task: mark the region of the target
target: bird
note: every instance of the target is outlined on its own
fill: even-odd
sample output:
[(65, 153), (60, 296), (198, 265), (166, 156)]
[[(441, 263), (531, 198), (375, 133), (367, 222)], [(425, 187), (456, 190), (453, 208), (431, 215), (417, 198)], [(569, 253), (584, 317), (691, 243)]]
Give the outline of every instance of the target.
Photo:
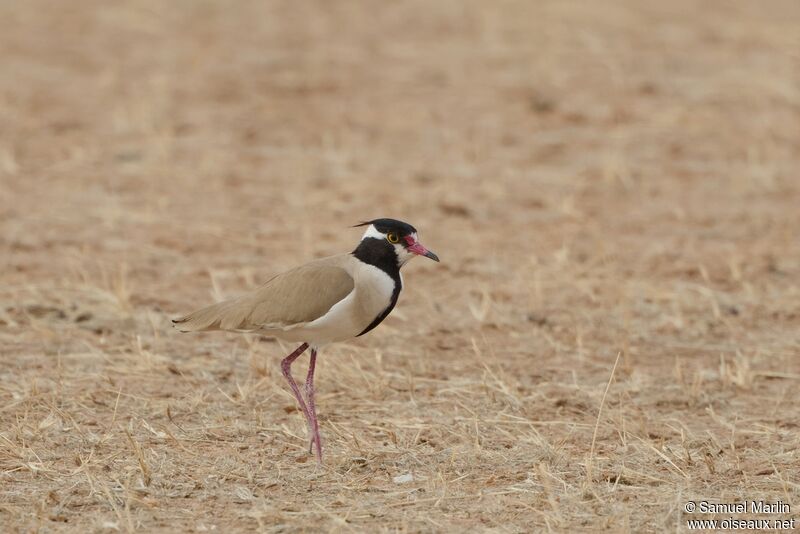
[[(379, 218), (354, 225), (366, 228), (354, 251), (314, 260), (274, 276), (250, 293), (204, 307), (172, 321), (175, 328), (182, 332), (210, 331), (214, 330), (255, 333), (301, 344), (281, 361), (281, 370), (306, 420), (310, 437), (309, 454), (314, 450), (318, 462), (322, 464), (322, 443), (316, 411), (314, 377), (317, 354), (323, 346), (361, 336), (376, 328), (394, 309), (403, 286), (400, 269), (414, 257), (423, 256), (439, 263), (439, 257), (420, 243), (417, 230), (406, 222), (389, 218)], [(310, 346), (311, 351), (305, 386), (305, 400), (292, 375), (291, 366)]]

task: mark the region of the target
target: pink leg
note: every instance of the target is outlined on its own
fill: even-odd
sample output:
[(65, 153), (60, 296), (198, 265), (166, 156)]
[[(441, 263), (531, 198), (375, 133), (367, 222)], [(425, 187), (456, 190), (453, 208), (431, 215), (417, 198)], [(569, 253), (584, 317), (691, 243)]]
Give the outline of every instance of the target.
[(282, 373), (288, 382), (297, 401), (306, 419), (309, 429), (313, 436), (311, 417), (309, 411), (297, 385), (292, 376), (291, 371), (291, 365), (308, 347), (308, 343), (303, 343), (292, 353), (284, 359), (281, 362)]
[(305, 387), (306, 391), (306, 396), (308, 400), (309, 424), (311, 435), (311, 439), (309, 449), (310, 454), (313, 447), (316, 443), (316, 454), (318, 462), (322, 463), (322, 448), (318, 422), (316, 413), (315, 400), (315, 391), (313, 382), (317, 352), (315, 348), (312, 347), (307, 378)]

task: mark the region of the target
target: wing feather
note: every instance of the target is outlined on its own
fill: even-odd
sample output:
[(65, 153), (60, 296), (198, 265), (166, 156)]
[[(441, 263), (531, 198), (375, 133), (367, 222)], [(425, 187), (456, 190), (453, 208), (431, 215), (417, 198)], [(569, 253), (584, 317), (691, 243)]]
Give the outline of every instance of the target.
[(275, 276), (253, 292), (241, 297), (221, 302), (201, 309), (173, 321), (180, 331), (286, 329), (303, 325), (322, 316), (354, 289), (354, 279), (341, 265), (340, 257), (335, 256), (311, 262)]

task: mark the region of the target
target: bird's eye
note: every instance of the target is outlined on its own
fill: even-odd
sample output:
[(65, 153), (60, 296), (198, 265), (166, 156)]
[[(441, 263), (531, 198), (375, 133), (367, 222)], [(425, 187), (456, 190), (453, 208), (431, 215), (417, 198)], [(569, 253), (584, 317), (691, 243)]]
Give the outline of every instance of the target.
[(393, 232), (389, 232), (387, 235), (387, 239), (389, 242), (394, 244), (399, 242), (399, 238), (397, 234)]

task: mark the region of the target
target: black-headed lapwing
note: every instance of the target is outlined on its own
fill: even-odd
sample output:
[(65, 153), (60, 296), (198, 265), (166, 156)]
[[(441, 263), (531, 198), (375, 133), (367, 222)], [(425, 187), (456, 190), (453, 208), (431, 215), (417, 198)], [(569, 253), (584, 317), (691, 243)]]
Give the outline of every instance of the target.
[[(310, 436), (310, 451), (315, 446), (318, 462), (323, 458), (314, 397), (314, 372), (317, 352), (323, 345), (363, 335), (373, 329), (387, 317), (396, 304), (403, 284), (399, 269), (417, 254), (438, 262), (440, 258), (419, 243), (416, 228), (404, 222), (383, 217), (355, 226), (368, 226), (359, 244), (353, 252), (315, 260), (275, 276), (251, 293), (203, 308), (173, 321), (174, 325), (182, 332), (216, 330), (255, 332), (293, 342), (301, 342), (300, 346), (281, 361), (282, 372), (307, 420)], [(307, 404), (292, 376), (291, 365), (310, 345), (311, 353), (305, 388)]]

